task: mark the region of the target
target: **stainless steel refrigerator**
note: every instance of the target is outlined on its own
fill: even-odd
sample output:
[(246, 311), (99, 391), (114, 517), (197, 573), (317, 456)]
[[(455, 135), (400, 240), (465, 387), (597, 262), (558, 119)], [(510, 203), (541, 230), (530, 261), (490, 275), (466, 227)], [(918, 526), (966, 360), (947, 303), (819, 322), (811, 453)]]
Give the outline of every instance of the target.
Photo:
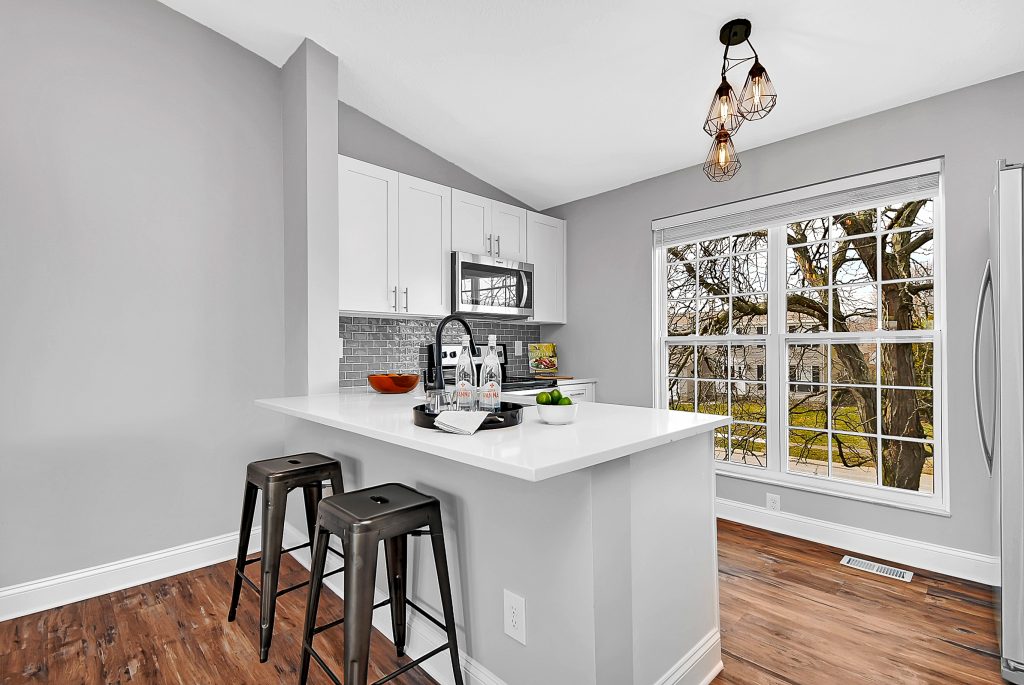
[[(999, 601), (1001, 665), (1003, 677), (1010, 682), (1024, 685), (1024, 451), (1024, 344), (1024, 292), (1022, 288), (1022, 227), (1024, 223), (1024, 165), (999, 162), (997, 183), (992, 201), (990, 236), (990, 258), (983, 277), (975, 329), (974, 374), (979, 433), (987, 465), (999, 482), (999, 516), (1001, 548), (1001, 589)], [(987, 380), (980, 367), (985, 360), (994, 362), (992, 375)], [(992, 332), (991, 336), (982, 335), (985, 328)], [(991, 345), (981, 343), (983, 339), (991, 340)]]

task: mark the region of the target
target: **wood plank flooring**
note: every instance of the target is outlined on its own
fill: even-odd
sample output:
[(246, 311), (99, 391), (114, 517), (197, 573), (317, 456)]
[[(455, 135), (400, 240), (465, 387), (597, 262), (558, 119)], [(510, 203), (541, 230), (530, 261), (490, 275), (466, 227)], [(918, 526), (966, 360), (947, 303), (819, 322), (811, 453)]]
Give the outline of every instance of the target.
[(1001, 684), (992, 588), (916, 569), (912, 584), (838, 566), (844, 551), (719, 520), (719, 563), (724, 671), (712, 685), (852, 685), (890, 683), (914, 685)]
[[(722, 521), (718, 522), (724, 668), (714, 685), (999, 684), (999, 675), (992, 596), (989, 588), (917, 570), (911, 585), (838, 566), (839, 550)], [(255, 594), (244, 589), (236, 623), (225, 622), (232, 564), (225, 563), (0, 624), (0, 682), (4, 685), (50, 683), (63, 685), (166, 684), (197, 685), (295, 683), (305, 593), (300, 590), (280, 597), (274, 643), (268, 664), (258, 663), (258, 614)], [(377, 633), (372, 641), (371, 677), (380, 677), (400, 663), (386, 637)], [(340, 673), (341, 634), (329, 632), (317, 639), (335, 671)], [(306, 571), (288, 556), (282, 568), (282, 587), (305, 578)], [(321, 622), (340, 617), (342, 602), (326, 592), (321, 606)], [(395, 681), (398, 685), (435, 685), (421, 669), (414, 669)], [(327, 685), (330, 681), (313, 665), (310, 684)]]

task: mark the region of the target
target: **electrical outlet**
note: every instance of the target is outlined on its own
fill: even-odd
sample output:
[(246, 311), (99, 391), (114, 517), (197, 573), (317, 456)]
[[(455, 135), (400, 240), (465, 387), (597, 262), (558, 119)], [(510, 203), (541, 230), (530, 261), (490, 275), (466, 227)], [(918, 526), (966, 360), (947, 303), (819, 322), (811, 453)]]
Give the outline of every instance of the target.
[(504, 632), (508, 635), (522, 644), (526, 646), (526, 619), (525, 598), (504, 589)]
[(777, 512), (781, 512), (781, 496), (773, 493), (767, 493), (766, 498), (766, 508), (770, 511)]
[(522, 356), (523, 352), (523, 342), (517, 339), (514, 343), (514, 354), (517, 356)]
[(344, 340), (343, 338), (339, 338), (339, 344), (338, 349), (339, 359), (343, 359), (344, 357)]

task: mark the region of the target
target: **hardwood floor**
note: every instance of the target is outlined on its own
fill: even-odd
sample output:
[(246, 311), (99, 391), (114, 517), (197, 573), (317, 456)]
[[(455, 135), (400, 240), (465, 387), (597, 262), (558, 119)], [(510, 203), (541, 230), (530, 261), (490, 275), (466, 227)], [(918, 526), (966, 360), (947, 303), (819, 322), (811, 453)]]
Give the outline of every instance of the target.
[[(274, 638), (268, 662), (260, 665), (258, 642), (259, 611), (256, 593), (244, 588), (235, 623), (226, 622), (233, 565), (231, 561), (0, 624), (0, 681), (3, 685), (46, 683), (56, 685), (132, 684), (157, 685), (295, 685), (306, 599), (305, 588), (279, 597)], [(392, 644), (376, 630), (371, 645), (370, 677), (374, 680), (396, 669), (399, 664)], [(343, 679), (341, 628), (316, 636), (314, 645), (338, 676)], [(308, 579), (308, 572), (287, 554), (283, 559), (280, 588)], [(342, 601), (326, 589), (322, 597), (318, 620), (321, 624), (341, 617)], [(418, 666), (392, 681), (397, 685), (437, 685)], [(313, 663), (308, 685), (330, 685), (330, 679)], [(258, 580), (257, 565), (249, 568), (250, 577)]]
[[(999, 684), (998, 663), (992, 596), (989, 588), (917, 570), (911, 585), (838, 566), (842, 551), (722, 521), (718, 522), (723, 644), (725, 670), (713, 683), (717, 685)], [(197, 685), (295, 683), (305, 593), (300, 590), (280, 597), (274, 642), (268, 664), (258, 664), (256, 595), (245, 589), (236, 623), (225, 622), (232, 564), (225, 563), (0, 624), (0, 684), (44, 683), (79, 685), (136, 683)], [(379, 677), (398, 666), (392, 645), (377, 632), (372, 643), (371, 677)], [(329, 632), (316, 639), (332, 667), (340, 674), (340, 632)], [(305, 578), (306, 571), (287, 555), (282, 570), (282, 587)], [(326, 592), (321, 606), (321, 622), (341, 617), (341, 600)], [(435, 683), (418, 668), (393, 681), (398, 685), (430, 685)], [(310, 685), (328, 685), (329, 679), (313, 665)]]
[(992, 592), (991, 588), (916, 569), (910, 584), (838, 566), (843, 551), (719, 520), (719, 552), (724, 671), (712, 685), (794, 685), (886, 683), (952, 685), (1001, 684)]

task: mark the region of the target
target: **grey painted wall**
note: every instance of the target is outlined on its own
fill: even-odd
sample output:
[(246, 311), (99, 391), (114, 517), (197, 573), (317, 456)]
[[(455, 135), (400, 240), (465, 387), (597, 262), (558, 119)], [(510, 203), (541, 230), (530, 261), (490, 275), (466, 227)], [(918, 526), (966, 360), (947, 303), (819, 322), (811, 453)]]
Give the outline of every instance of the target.
[(146, 0), (37, 0), (2, 3), (0, 18), (0, 92), (0, 314), (0, 586), (79, 569), (237, 530), (242, 475), (247, 461), (280, 453), (284, 426), (252, 405), (253, 398), (280, 395), (283, 381), (282, 168), (280, 71), (271, 64), (160, 4)]
[[(930, 157), (945, 156), (947, 291), (948, 423), (952, 517), (946, 518), (770, 486), (783, 494), (783, 510), (821, 519), (983, 553), (997, 553), (990, 503), (995, 493), (982, 463), (975, 425), (971, 376), (971, 333), (979, 279), (987, 256), (988, 199), (993, 185), (996, 158), (1024, 159), (1024, 128), (1002, 127), (991, 135), (979, 133), (979, 122), (991, 119), (991, 102), (999, 102), (999, 111), (1024, 112), (1024, 72), (890, 110), (752, 150), (742, 149), (742, 133), (738, 139), (743, 170), (729, 183), (715, 184), (706, 181), (699, 167), (691, 167), (545, 211), (568, 220), (568, 325), (545, 327), (542, 335), (573, 351), (575, 373), (600, 377), (603, 401), (649, 406), (652, 402), (651, 343), (651, 219)], [(718, 476), (718, 496), (764, 507), (767, 486)], [(774, 116), (786, 117), (784, 93)], [(695, 123), (692, 135), (702, 135)]]
[(343, 102), (338, 102), (339, 153), (347, 156), (475, 194), (529, 209), (533, 208), (464, 170), (458, 166), (358, 110)]

